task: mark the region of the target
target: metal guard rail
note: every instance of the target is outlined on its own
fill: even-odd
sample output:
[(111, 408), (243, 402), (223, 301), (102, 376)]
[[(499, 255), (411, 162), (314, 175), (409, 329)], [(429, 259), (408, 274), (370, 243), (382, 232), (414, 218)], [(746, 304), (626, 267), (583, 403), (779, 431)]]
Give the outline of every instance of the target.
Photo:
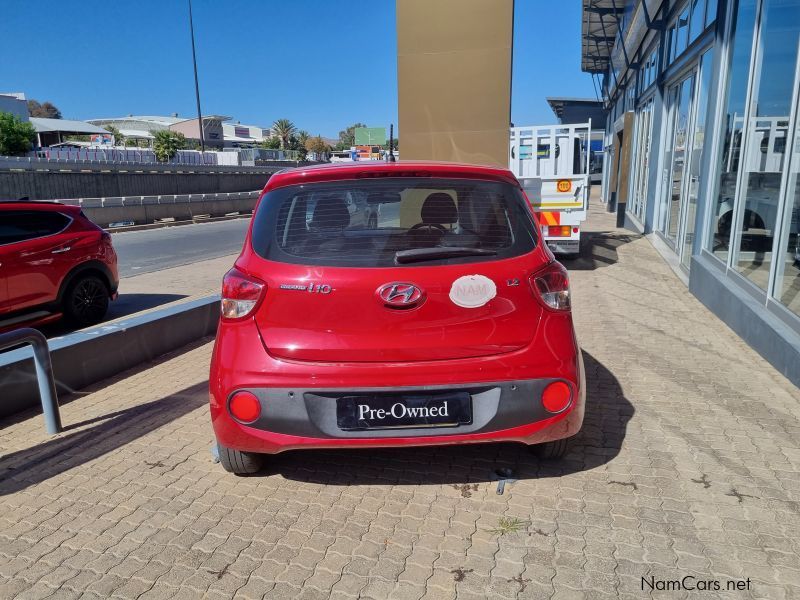
[(23, 328), (9, 332), (0, 334), (0, 353), (21, 345), (26, 344), (32, 346), (36, 375), (47, 433), (52, 435), (62, 431), (62, 427), (55, 383), (47, 340), (44, 335), (35, 329), (27, 328)]

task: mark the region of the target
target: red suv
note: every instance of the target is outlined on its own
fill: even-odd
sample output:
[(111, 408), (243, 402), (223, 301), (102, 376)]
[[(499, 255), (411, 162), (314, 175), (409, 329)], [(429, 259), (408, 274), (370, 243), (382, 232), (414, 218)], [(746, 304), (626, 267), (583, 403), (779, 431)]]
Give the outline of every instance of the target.
[(263, 191), (242, 251), (223, 281), (221, 317), (210, 370), (211, 415), (222, 466), (239, 475), (258, 471), (265, 455), (300, 448), (353, 448), (511, 441), (533, 445), (544, 457), (560, 457), (567, 449), (566, 440), (581, 429), (584, 411), (583, 363), (573, 328), (567, 272), (546, 248), (518, 180), (506, 169), (437, 163), (376, 163), (299, 168), (274, 175)]
[(33, 201), (0, 201), (0, 331), (26, 324), (42, 324), (65, 315), (76, 326), (87, 326), (101, 321), (106, 313), (110, 299), (116, 298), (118, 284), (117, 259), (109, 234), (93, 223), (76, 207), (53, 202)]

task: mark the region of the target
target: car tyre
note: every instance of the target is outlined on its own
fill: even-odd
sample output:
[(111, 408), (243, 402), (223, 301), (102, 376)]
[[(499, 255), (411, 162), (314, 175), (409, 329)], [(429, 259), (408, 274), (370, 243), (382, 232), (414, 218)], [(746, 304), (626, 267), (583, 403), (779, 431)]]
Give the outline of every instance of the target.
[(220, 463), (226, 471), (238, 475), (250, 475), (258, 473), (263, 466), (264, 462), (263, 455), (249, 452), (240, 451), (224, 447), (218, 444), (218, 450)]
[(540, 444), (537, 444), (530, 447), (531, 451), (541, 459), (550, 460), (560, 459), (568, 452), (570, 443), (570, 438), (562, 438), (564, 439), (555, 440)]
[(102, 321), (107, 312), (109, 303), (109, 292), (105, 282), (99, 277), (92, 275), (79, 276), (79, 277), (68, 285), (62, 301), (63, 310), (68, 319), (73, 323), (82, 327), (96, 324)]

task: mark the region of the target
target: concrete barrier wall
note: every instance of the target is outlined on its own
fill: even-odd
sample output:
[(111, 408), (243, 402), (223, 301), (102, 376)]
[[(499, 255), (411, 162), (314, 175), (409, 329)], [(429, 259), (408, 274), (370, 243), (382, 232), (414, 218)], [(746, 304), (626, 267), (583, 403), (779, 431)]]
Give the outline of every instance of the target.
[[(181, 303), (141, 315), (129, 317), (49, 340), (51, 358), (58, 394), (63, 396), (178, 348), (216, 332), (219, 316), (219, 295)], [(37, 383), (30, 347), (25, 347), (0, 354), (0, 418), (40, 405)]]
[(263, 188), (271, 174), (280, 169), (273, 167), (261, 169), (257, 172), (145, 172), (117, 172), (4, 171), (0, 170), (0, 199), (14, 199), (25, 197), (35, 200), (40, 199), (89, 198), (135, 196), (243, 192)]
[(178, 221), (189, 220), (198, 215), (207, 215), (217, 217), (236, 212), (242, 213), (252, 211), (260, 194), (260, 190), (244, 192), (215, 194), (192, 194), (157, 196), (144, 196), (97, 198), (89, 198), (62, 200), (65, 204), (79, 205), (88, 218), (102, 227), (107, 227), (112, 223), (124, 222), (139, 225), (152, 223), (158, 219), (173, 218)]

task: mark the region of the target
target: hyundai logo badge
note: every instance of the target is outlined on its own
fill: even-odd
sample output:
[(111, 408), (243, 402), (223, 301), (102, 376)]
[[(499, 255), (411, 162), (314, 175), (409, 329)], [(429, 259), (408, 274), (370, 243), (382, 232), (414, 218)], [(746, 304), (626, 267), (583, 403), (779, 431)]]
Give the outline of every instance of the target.
[(420, 304), (424, 299), (424, 294), (422, 290), (413, 284), (400, 282), (392, 282), (381, 286), (377, 291), (377, 295), (386, 306), (392, 308), (411, 308)]

